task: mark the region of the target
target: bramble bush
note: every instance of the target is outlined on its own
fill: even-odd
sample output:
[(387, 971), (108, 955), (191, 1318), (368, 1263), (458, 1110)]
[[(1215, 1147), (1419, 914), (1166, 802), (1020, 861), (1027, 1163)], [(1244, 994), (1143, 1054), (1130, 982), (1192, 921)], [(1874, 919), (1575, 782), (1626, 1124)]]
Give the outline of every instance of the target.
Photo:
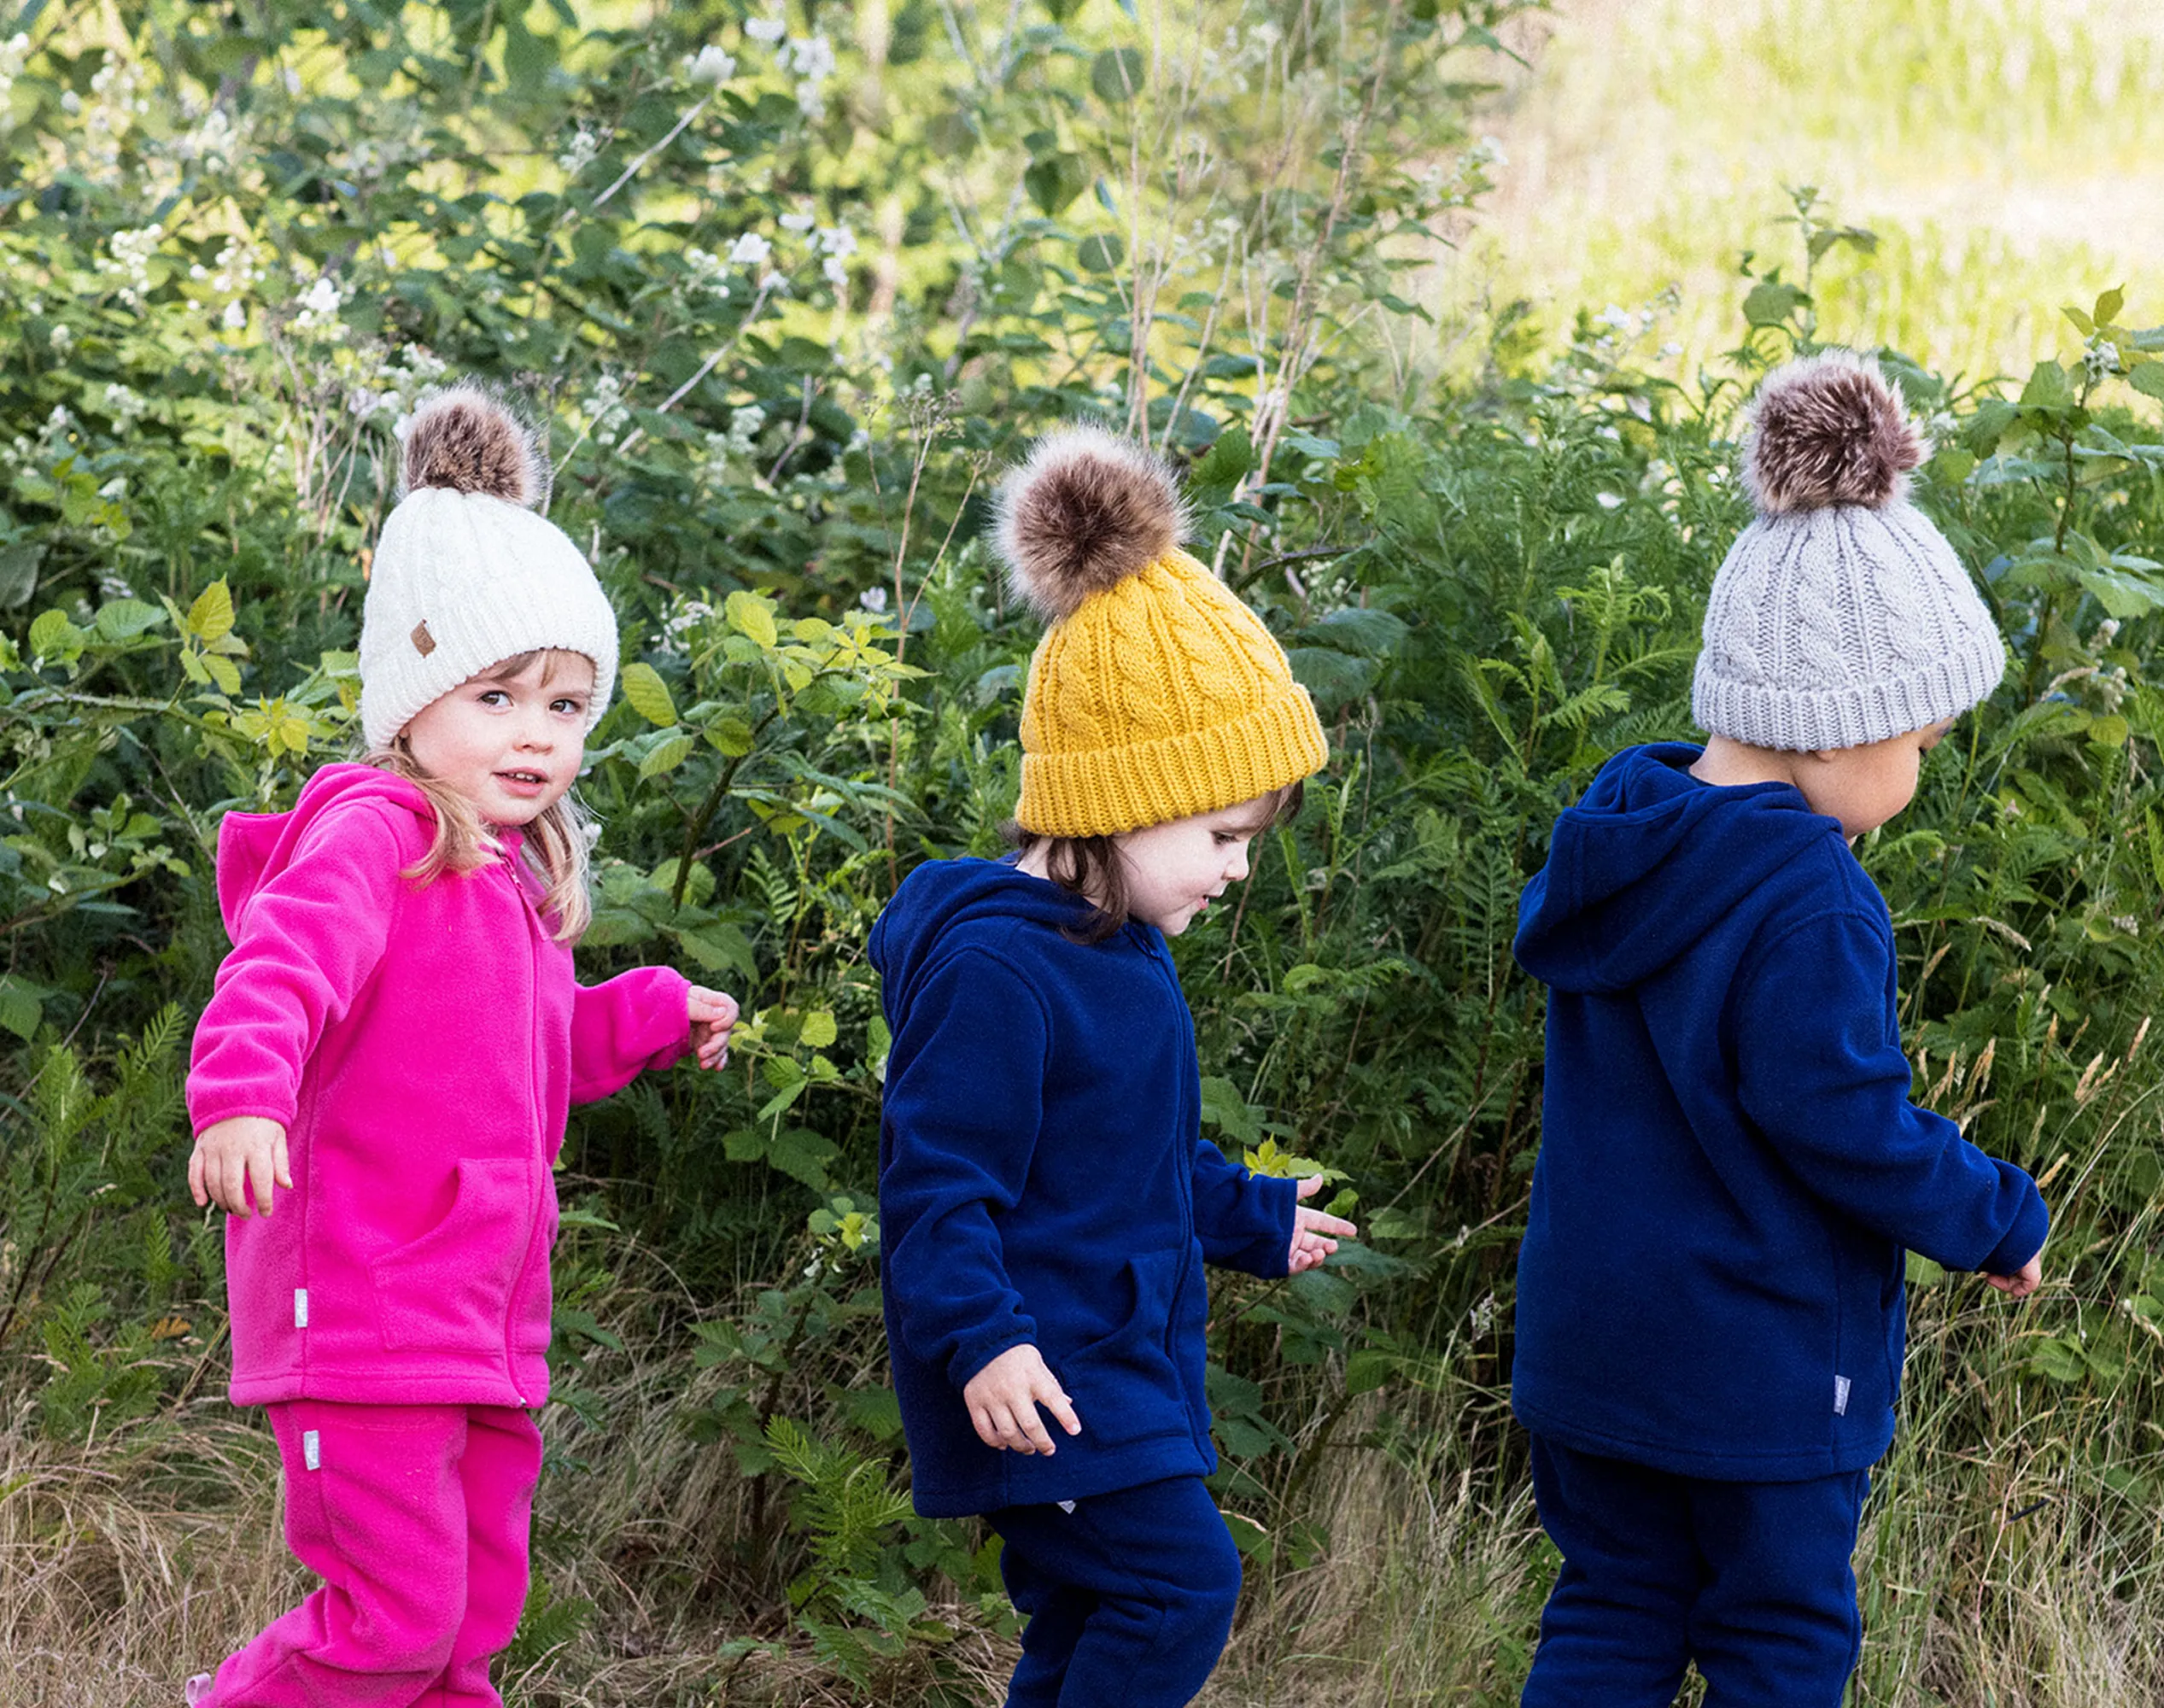
[[(513, 389), (551, 431), (554, 516), (590, 553), (624, 622), (628, 665), (581, 787), (604, 823), (587, 975), (666, 959), (737, 991), (746, 1012), (728, 1074), (645, 1082), (572, 1121), (535, 1598), (510, 1668), (524, 1700), (971, 1700), (1012, 1626), (980, 1535), (911, 1517), (878, 1311), (874, 1157), (886, 1040), (863, 946), (880, 904), (920, 858), (996, 850), (1017, 783), (1014, 725), (1034, 624), (1008, 605), (980, 535), (986, 486), (1034, 430), (1085, 412), (1150, 438), (1186, 466), (1202, 553), (1272, 622), (1326, 715), (1336, 759), (1231, 908), (1176, 945), (1205, 1062), (1204, 1122), (1256, 1167), (1330, 1167), (1367, 1238), (1289, 1284), (1222, 1278), (1211, 1333), (1222, 1503), (1253, 1570), (1233, 1677), (1359, 1679), (1374, 1699), (1510, 1700), (1552, 1559), (1528, 1535), (1506, 1407), (1512, 1260), (1538, 1130), (1541, 1002), (1508, 954), (1517, 901), (1555, 816), (1620, 745), (1689, 734), (1687, 688), (1705, 588), (1747, 508), (1730, 475), (1733, 414), (1758, 370), (1822, 338), (1812, 266), (1858, 234), (1798, 191), (1799, 284), (1753, 272), (1727, 365), (1679, 382), (1646, 366), (1664, 307), (1580, 319), (1559, 359), (1536, 354), (1520, 306), (1492, 317), (1474, 383), (1436, 389), (1404, 340), (1432, 336), (1411, 276), (1483, 187), (1493, 155), (1462, 124), (1516, 3), (1419, 0), (1364, 8), (816, 7), (455, 4), (394, 14), (270, 0), (224, 14), (161, 0), (82, 20), (27, 8), (0, 42), (0, 892), (8, 1145), (0, 1174), (0, 1394), (12, 1439), (108, 1462), (213, 1523), (247, 1506), (202, 1441), (222, 1375), (221, 1245), (184, 1194), (184, 1036), (225, 945), (208, 880), (219, 816), (285, 804), (313, 766), (350, 751), (357, 617), (405, 416), (429, 385), (474, 373)], [(2023, 382), (1962, 386), (1886, 356), (1939, 445), (1916, 492), (1982, 579), (2014, 650), (2009, 684), (1928, 762), (1918, 804), (1860, 851), (1893, 903), (1920, 1091), (2044, 1179), (2057, 1215), (2047, 1294), (2018, 1313), (1918, 1263), (1909, 1427), (1884, 1473), (1863, 1573), (1874, 1629), (1859, 1701), (2082, 1700), (2093, 1652), (2152, 1686), (2164, 1267), (2152, 1211), (2164, 1174), (2147, 997), (2164, 973), (2164, 708), (2156, 679), (2164, 343), (2108, 290)], [(10, 1652), (87, 1629), (114, 1675), (167, 1663), (100, 1585), (119, 1571), (48, 1480), (1, 1483), (65, 1585), (7, 1599)], [(1486, 1538), (1479, 1617), (1403, 1599), (1425, 1502), (1450, 1481)]]

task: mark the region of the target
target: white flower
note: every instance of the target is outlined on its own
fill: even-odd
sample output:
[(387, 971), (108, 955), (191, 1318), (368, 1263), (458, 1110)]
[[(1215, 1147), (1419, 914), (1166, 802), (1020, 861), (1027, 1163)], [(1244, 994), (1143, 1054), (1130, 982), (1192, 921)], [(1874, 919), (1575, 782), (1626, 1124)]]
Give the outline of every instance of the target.
[(737, 407), (732, 413), (727, 446), (728, 452), (739, 456), (749, 456), (755, 451), (758, 436), (766, 424), (766, 412), (761, 406), (753, 404)]
[(116, 433), (126, 434), (148, 410), (147, 400), (125, 385), (114, 382), (106, 387), (102, 401), (102, 410), (112, 418)]
[(815, 252), (845, 259), (857, 254), (858, 247), (857, 240), (852, 231), (845, 227), (822, 228), (815, 233), (812, 244)]
[(300, 310), (294, 321), (295, 330), (304, 331), (336, 325), (337, 312), (344, 301), (336, 284), (327, 274), (319, 277), (299, 300)]
[(54, 325), (49, 335), (48, 342), (56, 358), (65, 360), (71, 351), (73, 341), (73, 335), (71, 328), (63, 322)]
[(786, 33), (786, 25), (781, 19), (770, 17), (763, 17), (747, 20), (743, 27), (746, 37), (758, 42), (769, 44), (780, 40)]
[(1634, 324), (1631, 315), (1619, 306), (1610, 303), (1596, 319), (1596, 324), (1604, 325), (1623, 331), (1630, 331)]
[(839, 290), (846, 284), (848, 278), (847, 264), (839, 257), (829, 256), (822, 264), (822, 273), (830, 284)]
[(772, 254), (772, 244), (763, 237), (755, 233), (746, 232), (738, 237), (729, 252), (728, 259), (731, 265), (757, 267), (765, 264)]
[(181, 160), (226, 162), (233, 159), (242, 136), (242, 127), (237, 125), (225, 108), (214, 107), (196, 130), (178, 140), (174, 150)]
[(838, 67), (838, 57), (829, 38), (822, 32), (809, 38), (791, 38), (777, 57), (784, 70), (793, 70), (800, 78), (819, 82), (832, 75)]
[(815, 216), (805, 213), (794, 212), (780, 216), (779, 223), (783, 229), (797, 233), (810, 231), (816, 224)]
[(246, 310), (242, 301), (237, 298), (227, 305), (221, 317), (221, 325), (229, 331), (240, 331), (245, 328), (247, 322)]
[(6, 123), (5, 108), (10, 97), (13, 83), (21, 72), (26, 61), (30, 39), (26, 32), (19, 32), (0, 44), (0, 127), (4, 127)]
[(162, 236), (161, 229), (155, 224), (141, 228), (117, 232), (108, 241), (109, 255), (99, 257), (97, 263), (99, 272), (120, 280), (120, 295), (131, 307), (143, 307), (143, 295), (149, 287), (149, 263)]
[(877, 586), (869, 588), (861, 594), (858, 602), (863, 608), (874, 614), (884, 613), (887, 605), (887, 596), (885, 588)]
[(601, 132), (594, 127), (582, 123), (557, 157), (557, 165), (569, 178), (576, 178), (600, 152), (604, 141)]
[(719, 85), (727, 82), (734, 75), (737, 62), (734, 57), (716, 44), (707, 44), (695, 56), (686, 56), (682, 62), (687, 80), (693, 85)]

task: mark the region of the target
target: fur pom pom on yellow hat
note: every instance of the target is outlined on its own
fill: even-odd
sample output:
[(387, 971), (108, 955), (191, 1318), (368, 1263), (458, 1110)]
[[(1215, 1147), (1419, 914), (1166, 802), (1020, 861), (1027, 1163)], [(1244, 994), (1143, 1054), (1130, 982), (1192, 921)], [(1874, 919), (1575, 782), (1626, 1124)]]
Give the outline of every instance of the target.
[(997, 494), (995, 540), (1015, 588), (1052, 623), (1031, 661), (1021, 717), (1022, 787), (1015, 821), (1031, 834), (1070, 838), (1116, 834), (1253, 800), (1303, 779), (1326, 763), (1327, 745), (1310, 696), (1293, 678), (1284, 652), (1256, 615), (1180, 546), (1188, 520), (1175, 476), (1159, 457), (1102, 429), (1078, 426), (1046, 436)]

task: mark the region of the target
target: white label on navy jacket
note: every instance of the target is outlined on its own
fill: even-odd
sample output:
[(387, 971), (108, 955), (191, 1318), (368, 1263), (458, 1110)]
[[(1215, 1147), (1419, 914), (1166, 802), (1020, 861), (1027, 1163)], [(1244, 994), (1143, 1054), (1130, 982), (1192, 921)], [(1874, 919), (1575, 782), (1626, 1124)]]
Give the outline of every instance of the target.
[(1834, 1409), (1836, 1414), (1845, 1416), (1851, 1391), (1851, 1380), (1844, 1376), (1837, 1375), (1834, 1379), (1835, 1393)]

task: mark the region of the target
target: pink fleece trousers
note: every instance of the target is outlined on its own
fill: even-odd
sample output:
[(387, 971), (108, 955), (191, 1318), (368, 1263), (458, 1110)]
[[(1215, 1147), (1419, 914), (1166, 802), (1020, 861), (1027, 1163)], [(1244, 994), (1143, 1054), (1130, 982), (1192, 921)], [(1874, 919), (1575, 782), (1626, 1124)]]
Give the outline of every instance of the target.
[(489, 1662), (514, 1636), (526, 1600), (531, 1505), (543, 1453), (534, 1420), (520, 1408), (472, 1406), (378, 1406), (295, 1401), (268, 1407), (284, 1471), (287, 1541), (295, 1557), (323, 1579), (322, 1586), (223, 1664), (202, 1708), (500, 1708), (502, 1699), (488, 1681)]

